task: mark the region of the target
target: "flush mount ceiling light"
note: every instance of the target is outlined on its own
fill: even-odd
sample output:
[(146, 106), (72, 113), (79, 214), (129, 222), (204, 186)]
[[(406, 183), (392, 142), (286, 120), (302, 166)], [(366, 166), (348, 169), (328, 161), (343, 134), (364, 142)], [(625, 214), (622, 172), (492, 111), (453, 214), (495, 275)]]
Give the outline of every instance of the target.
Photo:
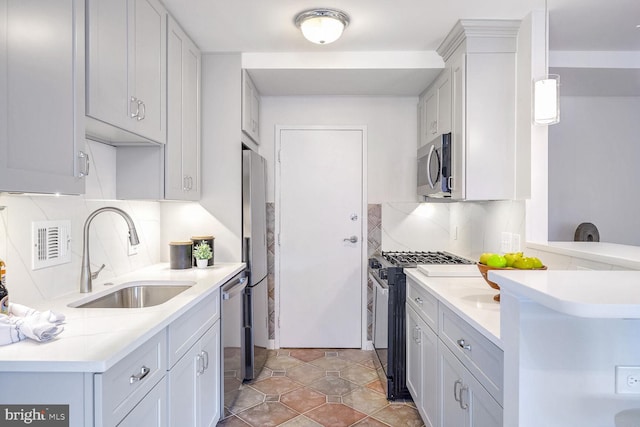
[(305, 38), (310, 41), (317, 44), (328, 44), (334, 42), (341, 36), (343, 31), (349, 24), (349, 18), (345, 13), (338, 10), (330, 9), (313, 9), (302, 12), (295, 17), (295, 25), (300, 28)]

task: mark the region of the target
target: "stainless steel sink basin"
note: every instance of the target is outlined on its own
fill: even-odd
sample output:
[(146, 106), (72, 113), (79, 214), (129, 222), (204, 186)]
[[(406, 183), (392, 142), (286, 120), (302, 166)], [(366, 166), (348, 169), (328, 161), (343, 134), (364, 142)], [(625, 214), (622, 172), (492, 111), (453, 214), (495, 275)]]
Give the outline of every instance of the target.
[(123, 284), (116, 289), (99, 297), (88, 300), (86, 298), (68, 305), (71, 307), (78, 308), (141, 308), (155, 306), (168, 301), (172, 298), (193, 286), (196, 282), (186, 281), (137, 281)]

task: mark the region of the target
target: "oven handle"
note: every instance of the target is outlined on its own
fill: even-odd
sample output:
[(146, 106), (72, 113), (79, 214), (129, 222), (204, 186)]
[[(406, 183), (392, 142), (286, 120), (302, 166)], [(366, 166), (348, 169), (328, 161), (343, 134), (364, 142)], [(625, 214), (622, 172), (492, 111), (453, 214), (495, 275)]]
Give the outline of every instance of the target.
[(237, 279), (237, 280), (233, 285), (229, 285), (222, 293), (222, 300), (228, 300), (236, 296), (242, 292), (246, 288), (248, 279), (246, 277), (242, 277)]

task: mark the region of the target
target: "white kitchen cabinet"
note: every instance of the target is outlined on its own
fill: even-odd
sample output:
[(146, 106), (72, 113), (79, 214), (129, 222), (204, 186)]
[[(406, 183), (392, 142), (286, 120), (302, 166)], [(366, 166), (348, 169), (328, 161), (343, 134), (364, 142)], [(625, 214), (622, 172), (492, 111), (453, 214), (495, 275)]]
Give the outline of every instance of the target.
[(419, 104), (420, 109), (419, 118), (419, 148), (435, 138), (443, 134), (451, 132), (452, 114), (452, 101), (451, 72), (451, 68), (444, 68), (436, 79), (424, 92), (421, 96)]
[(200, 195), (200, 86), (201, 52), (186, 34), (178, 25), (173, 18), (168, 17), (167, 70), (168, 89), (167, 142), (165, 149), (165, 199), (199, 201)]
[(215, 426), (220, 417), (220, 376), (221, 372), (220, 353), (220, 321), (218, 321), (194, 344), (169, 372), (170, 413), (169, 417), (171, 426), (182, 426), (205, 427)]
[(246, 70), (242, 70), (242, 131), (246, 133), (256, 144), (259, 144), (259, 135), (260, 95), (258, 91)]
[(407, 337), (407, 368), (406, 377), (407, 387), (426, 426), (431, 427), (439, 426), (439, 414), (438, 409), (439, 405), (438, 392), (438, 338), (435, 332), (425, 323), (411, 306), (407, 303), (407, 321), (406, 325)]
[(517, 35), (520, 21), (508, 20), (460, 20), (437, 49), (451, 71), (451, 101), (452, 121), (450, 125), (452, 136), (452, 199), (467, 200), (502, 200), (515, 198), (515, 101), (516, 51)]
[(87, 0), (87, 40), (88, 46), (86, 111), (87, 117), (87, 138), (111, 144), (125, 144), (147, 142), (166, 143), (166, 11), (158, 0)]
[(446, 427), (499, 427), (503, 425), (503, 412), (502, 408), (447, 347), (440, 342), (438, 348), (439, 364), (441, 368), (441, 388), (439, 393), (442, 398), (441, 426)]
[(167, 383), (166, 378), (163, 378), (138, 404), (118, 425), (118, 427), (165, 427), (185, 424), (168, 424), (168, 420), (166, 411), (167, 399)]
[(84, 153), (84, 90), (85, 86), (84, 55), (85, 9), (83, 0), (62, 0), (53, 2), (44, 0), (0, 0), (0, 191), (84, 194), (85, 182), (84, 176), (88, 171), (88, 158)]

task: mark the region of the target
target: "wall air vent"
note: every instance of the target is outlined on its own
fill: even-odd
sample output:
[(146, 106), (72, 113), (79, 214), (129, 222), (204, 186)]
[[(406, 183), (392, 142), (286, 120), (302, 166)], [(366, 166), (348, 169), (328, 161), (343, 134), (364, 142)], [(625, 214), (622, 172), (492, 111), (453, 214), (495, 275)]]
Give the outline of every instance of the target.
[(32, 269), (35, 270), (53, 266), (70, 262), (71, 258), (71, 223), (66, 219), (61, 221), (41, 221), (32, 223), (32, 240), (33, 244), (32, 261)]

